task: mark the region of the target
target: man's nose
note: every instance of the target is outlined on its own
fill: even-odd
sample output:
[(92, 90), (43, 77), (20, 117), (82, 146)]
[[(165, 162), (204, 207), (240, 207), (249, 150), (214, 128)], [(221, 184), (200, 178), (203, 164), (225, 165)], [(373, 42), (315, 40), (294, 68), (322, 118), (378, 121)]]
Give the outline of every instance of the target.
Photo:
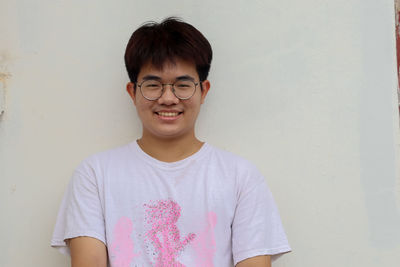
[(175, 95), (173, 92), (173, 88), (172, 84), (165, 84), (164, 87), (163, 92), (161, 96), (158, 100), (158, 103), (160, 104), (169, 105), (176, 104), (180, 101), (179, 100)]

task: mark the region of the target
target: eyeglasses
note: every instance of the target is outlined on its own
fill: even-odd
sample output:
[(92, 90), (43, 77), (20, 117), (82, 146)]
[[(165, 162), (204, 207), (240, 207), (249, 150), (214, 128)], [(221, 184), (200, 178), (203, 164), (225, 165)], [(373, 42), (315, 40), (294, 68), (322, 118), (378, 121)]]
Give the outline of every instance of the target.
[(157, 100), (161, 97), (165, 90), (165, 85), (172, 85), (172, 91), (177, 98), (181, 100), (186, 100), (190, 98), (195, 94), (196, 88), (199, 83), (195, 83), (194, 81), (190, 80), (179, 80), (171, 84), (164, 84), (157, 80), (144, 80), (141, 84), (137, 84), (143, 97), (148, 100), (153, 101)]

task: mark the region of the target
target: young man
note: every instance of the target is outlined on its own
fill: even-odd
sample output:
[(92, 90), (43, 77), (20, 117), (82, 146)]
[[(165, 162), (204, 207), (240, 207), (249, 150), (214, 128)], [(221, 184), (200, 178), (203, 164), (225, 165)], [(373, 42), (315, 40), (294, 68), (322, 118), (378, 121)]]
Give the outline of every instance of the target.
[(126, 88), (135, 106), (143, 127), (141, 138), (127, 145), (91, 156), (76, 169), (65, 195), (60, 209), (51, 245), (66, 253), (70, 253), (73, 267), (109, 266), (116, 267), (145, 266), (170, 267), (182, 266), (195, 267), (265, 267), (270, 266), (270, 255), (285, 253), (290, 250), (280, 219), (277, 208), (263, 177), (252, 164), (239, 157), (218, 149), (197, 139), (195, 133), (195, 124), (197, 116), (210, 88), (210, 83), (207, 79), (212, 57), (211, 46), (202, 34), (191, 25), (170, 17), (161, 23), (147, 23), (134, 32), (126, 48), (125, 61), (130, 80)]

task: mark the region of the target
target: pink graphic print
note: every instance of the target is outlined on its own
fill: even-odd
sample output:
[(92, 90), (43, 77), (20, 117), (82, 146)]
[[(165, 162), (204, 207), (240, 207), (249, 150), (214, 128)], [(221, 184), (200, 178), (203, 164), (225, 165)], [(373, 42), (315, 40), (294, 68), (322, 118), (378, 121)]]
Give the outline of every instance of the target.
[(216, 249), (216, 246), (214, 230), (217, 222), (217, 215), (213, 212), (209, 212), (207, 218), (207, 225), (205, 229), (200, 233), (197, 236), (193, 243), (193, 247), (196, 253), (196, 267), (214, 267), (213, 261)]
[(178, 254), (197, 236), (193, 233), (191, 233), (181, 241), (180, 232), (176, 224), (176, 223), (180, 216), (180, 206), (175, 202), (171, 200), (160, 200), (152, 204), (145, 204), (146, 219), (151, 228), (147, 233), (146, 236), (151, 242), (156, 250), (157, 256), (155, 267), (184, 267), (184, 265), (177, 261)]
[(110, 247), (111, 256), (111, 260), (114, 266), (119, 267), (130, 267), (131, 260), (139, 255), (134, 253), (134, 244), (131, 238), (131, 234), (133, 229), (133, 223), (129, 218), (125, 217), (121, 217), (116, 224), (114, 228), (113, 237), (113, 241)]

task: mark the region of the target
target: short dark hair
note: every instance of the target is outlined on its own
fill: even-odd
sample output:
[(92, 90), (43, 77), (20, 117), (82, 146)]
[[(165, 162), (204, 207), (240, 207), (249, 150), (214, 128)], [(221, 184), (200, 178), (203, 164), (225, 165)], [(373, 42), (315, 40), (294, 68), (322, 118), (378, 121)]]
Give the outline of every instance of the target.
[(130, 38), (125, 51), (125, 65), (131, 82), (137, 83), (137, 78), (141, 68), (144, 64), (151, 63), (155, 68), (162, 69), (163, 65), (168, 61), (174, 63), (175, 59), (185, 60), (194, 63), (201, 82), (206, 80), (210, 69), (212, 58), (212, 49), (210, 44), (203, 34), (194, 27), (178, 18), (174, 17), (168, 17), (160, 23), (152, 22), (148, 22), (144, 24), (135, 31)]

